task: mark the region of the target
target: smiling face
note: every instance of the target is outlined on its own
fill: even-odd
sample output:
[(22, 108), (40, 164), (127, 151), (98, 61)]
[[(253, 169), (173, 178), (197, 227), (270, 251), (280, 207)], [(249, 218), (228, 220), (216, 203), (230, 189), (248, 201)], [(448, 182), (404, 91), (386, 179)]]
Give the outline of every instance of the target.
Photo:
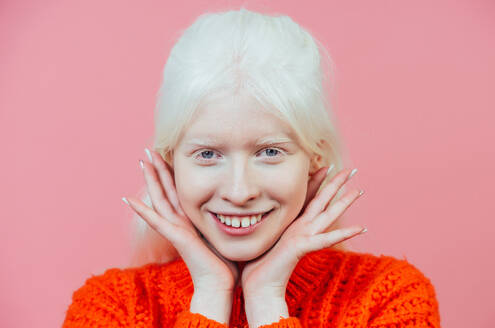
[[(306, 196), (310, 162), (309, 155), (299, 146), (290, 126), (274, 115), (260, 109), (259, 104), (250, 98), (243, 98), (241, 102), (228, 101), (209, 103), (198, 110), (173, 151), (173, 167), (177, 192), (180, 203), (186, 214), (201, 233), (224, 257), (233, 261), (246, 261), (256, 258), (271, 248), (301, 210)], [(219, 226), (218, 219), (211, 213), (261, 213), (274, 209), (254, 231), (246, 235), (236, 236), (224, 232)]]

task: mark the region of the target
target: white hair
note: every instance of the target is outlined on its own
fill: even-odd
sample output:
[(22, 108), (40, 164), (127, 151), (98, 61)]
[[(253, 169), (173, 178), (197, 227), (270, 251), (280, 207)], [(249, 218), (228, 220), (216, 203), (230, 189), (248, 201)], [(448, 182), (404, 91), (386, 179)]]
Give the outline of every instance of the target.
[[(345, 157), (327, 95), (333, 87), (333, 62), (325, 48), (307, 31), (287, 16), (262, 14), (242, 8), (238, 10), (202, 14), (184, 31), (171, 50), (163, 72), (163, 81), (158, 93), (155, 111), (155, 129), (153, 149), (162, 155), (165, 161), (171, 165), (171, 153), (187, 127), (195, 112), (202, 104), (215, 98), (228, 96), (235, 97), (245, 94), (255, 98), (264, 108), (289, 123), (298, 137), (302, 148), (319, 160), (314, 164), (320, 167), (335, 164), (332, 173), (341, 171)], [(165, 263), (177, 257), (178, 253), (169, 241), (155, 231), (135, 213), (132, 233), (133, 255), (131, 265), (140, 265), (150, 262)], [(151, 201), (144, 187), (139, 191), (141, 199), (151, 208)], [(341, 189), (333, 201), (345, 190)], [(335, 248), (342, 248), (339, 243)]]

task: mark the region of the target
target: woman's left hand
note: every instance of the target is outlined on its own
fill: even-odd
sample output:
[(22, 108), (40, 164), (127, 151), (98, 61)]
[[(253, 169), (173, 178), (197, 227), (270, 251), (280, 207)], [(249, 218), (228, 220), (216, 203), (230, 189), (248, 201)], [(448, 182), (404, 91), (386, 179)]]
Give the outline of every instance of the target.
[(330, 206), (328, 205), (338, 191), (348, 180), (352, 170), (345, 169), (335, 175), (329, 183), (315, 196), (316, 192), (326, 176), (326, 170), (321, 169), (313, 175), (308, 183), (308, 191), (305, 203), (302, 210), (302, 215), (295, 219), (282, 235), (276, 244), (266, 253), (257, 259), (246, 263), (242, 273), (242, 286), (246, 307), (246, 312), (249, 320), (249, 313), (253, 315), (258, 312), (254, 308), (267, 310), (266, 307), (275, 304), (285, 304), (285, 294), (288, 281), (294, 268), (301, 258), (307, 253), (329, 247), (359, 234), (365, 229), (361, 226), (356, 226), (328, 231), (327, 230), (354, 201), (361, 195), (360, 190), (352, 190), (343, 195), (340, 199)]

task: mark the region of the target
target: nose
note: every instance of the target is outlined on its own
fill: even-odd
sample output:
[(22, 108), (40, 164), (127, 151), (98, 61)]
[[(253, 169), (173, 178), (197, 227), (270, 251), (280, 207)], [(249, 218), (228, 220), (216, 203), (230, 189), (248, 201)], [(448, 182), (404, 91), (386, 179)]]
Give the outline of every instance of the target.
[(249, 201), (257, 198), (261, 192), (255, 177), (252, 173), (248, 166), (243, 163), (237, 165), (235, 164), (231, 166), (223, 177), (222, 181), (220, 181), (221, 188), (220, 189), (220, 195), (222, 199), (231, 203), (237, 206), (241, 206), (246, 205)]

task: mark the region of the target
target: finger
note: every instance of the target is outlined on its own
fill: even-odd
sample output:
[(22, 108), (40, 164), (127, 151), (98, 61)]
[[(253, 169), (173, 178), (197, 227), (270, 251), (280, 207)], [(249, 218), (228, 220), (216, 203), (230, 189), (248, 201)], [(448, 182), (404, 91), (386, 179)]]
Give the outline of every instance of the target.
[(334, 164), (329, 168), (325, 167), (320, 168), (318, 171), (313, 174), (308, 182), (308, 185), (306, 197), (304, 204), (304, 205), (301, 211), (303, 212), (305, 209), (308, 203), (313, 199), (321, 185), (327, 176), (329, 172), (333, 168)]
[(148, 223), (148, 225), (172, 243), (177, 251), (187, 264), (189, 269), (193, 272), (198, 272), (205, 269), (201, 266), (204, 264), (197, 261), (198, 257), (206, 259), (210, 251), (205, 247), (203, 242), (199, 242), (200, 238), (195, 238), (197, 234), (184, 234), (185, 231), (179, 228), (171, 222), (157, 214), (154, 210), (138, 199), (127, 197), (128, 203), (135, 212)]
[(202, 237), (201, 237), (204, 242), (210, 250), (228, 266), (232, 272), (234, 276), (234, 280), (237, 281), (238, 277), (238, 275), (237, 266), (232, 262), (228, 260), (211, 244), (207, 238), (206, 238), (200, 233)]
[(148, 162), (141, 161), (143, 168), (143, 172), (146, 183), (146, 187), (152, 203), (153, 207), (161, 216), (174, 222), (178, 222), (179, 219), (176, 217), (176, 213), (172, 206), (166, 198), (158, 176), (156, 171), (152, 164)]
[(309, 252), (331, 247), (336, 244), (356, 236), (364, 232), (365, 232), (365, 228), (361, 226), (353, 226), (351, 227), (338, 229), (328, 232), (311, 236), (305, 245), (306, 249), (306, 252)]
[(319, 233), (325, 230), (340, 217), (343, 213), (355, 200), (359, 198), (362, 194), (361, 190), (355, 189), (346, 193), (333, 204), (324, 211), (319, 215), (314, 218), (310, 223), (310, 230), (315, 234)]
[(332, 178), (332, 180), (324, 187), (320, 191), (312, 201), (308, 204), (307, 208), (303, 214), (309, 220), (311, 220), (323, 211), (325, 210), (328, 204), (333, 198), (340, 188), (347, 182), (350, 177), (350, 173), (354, 170), (344, 169)]
[(129, 205), (148, 225), (160, 234), (172, 242), (175, 241), (169, 237), (177, 235), (174, 231), (174, 225), (170, 222), (156, 213), (155, 211), (140, 200), (132, 197), (126, 197)]
[(162, 185), (165, 190), (166, 196), (174, 208), (180, 215), (185, 215), (180, 205), (178, 198), (174, 181), (174, 179), (172, 178), (170, 166), (165, 162), (161, 155), (151, 149), (150, 153), (152, 157), (152, 163), (156, 167), (160, 181)]
[(310, 230), (313, 234), (317, 234), (323, 232), (339, 218), (347, 209), (353, 203), (364, 193), (363, 190), (355, 189), (348, 192), (340, 198), (334, 203), (319, 215), (314, 218), (310, 223)]

